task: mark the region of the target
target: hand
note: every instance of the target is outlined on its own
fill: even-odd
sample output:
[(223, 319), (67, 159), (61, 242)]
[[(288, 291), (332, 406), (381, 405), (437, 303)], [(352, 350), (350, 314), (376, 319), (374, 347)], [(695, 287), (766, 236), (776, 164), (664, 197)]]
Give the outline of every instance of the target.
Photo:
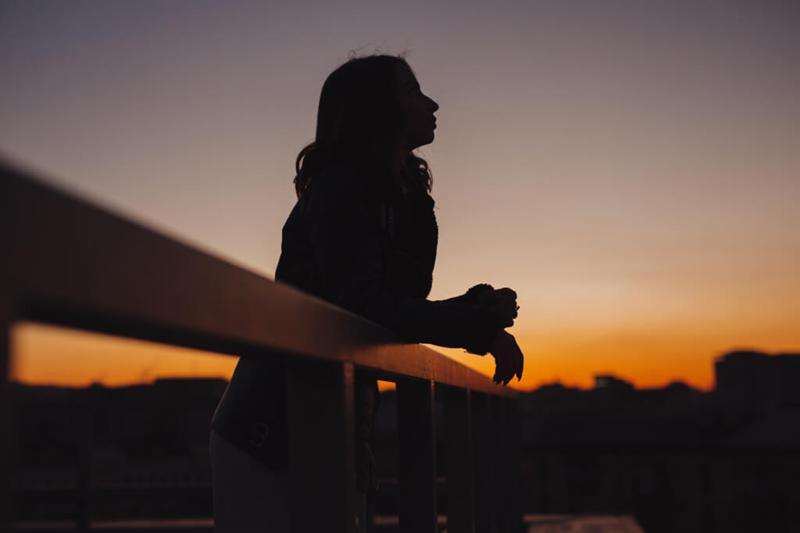
[(506, 386), (516, 374), (518, 381), (522, 378), (524, 362), (524, 357), (513, 335), (510, 334), (503, 330), (500, 330), (494, 340), (489, 351), (495, 358), (496, 364), (496, 368), (493, 381)]
[(516, 300), (517, 296), (516, 292), (509, 288), (484, 290), (477, 294), (477, 300), (480, 305), (494, 314), (498, 321), (498, 326), (504, 328), (513, 326), (514, 320), (518, 315), (518, 311), (519, 307)]

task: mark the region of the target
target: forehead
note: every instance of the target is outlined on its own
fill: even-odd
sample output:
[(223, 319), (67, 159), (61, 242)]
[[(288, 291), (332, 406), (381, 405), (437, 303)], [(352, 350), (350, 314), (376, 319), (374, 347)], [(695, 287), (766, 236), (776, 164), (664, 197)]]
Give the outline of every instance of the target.
[(417, 84), (417, 79), (413, 72), (407, 64), (403, 63), (399, 63), (397, 69), (397, 82), (398, 86), (413, 85)]

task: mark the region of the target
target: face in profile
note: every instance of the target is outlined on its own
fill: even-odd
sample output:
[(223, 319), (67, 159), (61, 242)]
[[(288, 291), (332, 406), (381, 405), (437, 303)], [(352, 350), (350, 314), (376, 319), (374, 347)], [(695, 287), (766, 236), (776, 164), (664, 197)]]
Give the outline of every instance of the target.
[(397, 71), (397, 97), (403, 120), (403, 131), (401, 136), (407, 149), (411, 150), (430, 143), (434, 140), (434, 130), (436, 126), (436, 120), (434, 113), (440, 108), (437, 103), (422, 92), (416, 77), (407, 65), (400, 64)]

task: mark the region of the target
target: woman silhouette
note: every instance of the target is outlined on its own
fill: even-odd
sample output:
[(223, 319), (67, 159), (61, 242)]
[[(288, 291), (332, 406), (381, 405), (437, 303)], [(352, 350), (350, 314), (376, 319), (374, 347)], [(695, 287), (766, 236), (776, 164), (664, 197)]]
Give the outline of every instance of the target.
[[(496, 361), (495, 382), (506, 384), (515, 376), (522, 378), (523, 356), (513, 336), (503, 330), (517, 318), (516, 294), (509, 288), (496, 290), (488, 284), (476, 284), (463, 295), (440, 301), (429, 301), (438, 237), (428, 164), (412, 151), (433, 141), (438, 104), (424, 94), (405, 59), (384, 54), (350, 59), (327, 77), (320, 95), (315, 140), (298, 153), (294, 183), (298, 199), (283, 228), (282, 250), (275, 278), (389, 328), (408, 340), (462, 348), (476, 355), (492, 354)], [(257, 360), (241, 358), (215, 414), (211, 439), (215, 522), (218, 531), (287, 531), (286, 476), (288, 458), (286, 431), (285, 371), (281, 358)], [(357, 382), (358, 488), (366, 493), (376, 490), (370, 442), (377, 392), (375, 380)]]

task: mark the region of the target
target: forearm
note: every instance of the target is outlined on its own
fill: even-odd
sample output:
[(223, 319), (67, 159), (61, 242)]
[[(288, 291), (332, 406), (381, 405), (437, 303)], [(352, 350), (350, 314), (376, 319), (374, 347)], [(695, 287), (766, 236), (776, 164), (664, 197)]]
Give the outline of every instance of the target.
[(402, 302), (391, 318), (389, 327), (408, 340), (415, 342), (425, 343), (454, 348), (465, 348), (468, 352), (478, 355), (486, 354), (499, 328), (493, 315), (479, 306), (471, 303), (467, 297), (458, 297), (440, 301), (418, 300), (407, 300)]

